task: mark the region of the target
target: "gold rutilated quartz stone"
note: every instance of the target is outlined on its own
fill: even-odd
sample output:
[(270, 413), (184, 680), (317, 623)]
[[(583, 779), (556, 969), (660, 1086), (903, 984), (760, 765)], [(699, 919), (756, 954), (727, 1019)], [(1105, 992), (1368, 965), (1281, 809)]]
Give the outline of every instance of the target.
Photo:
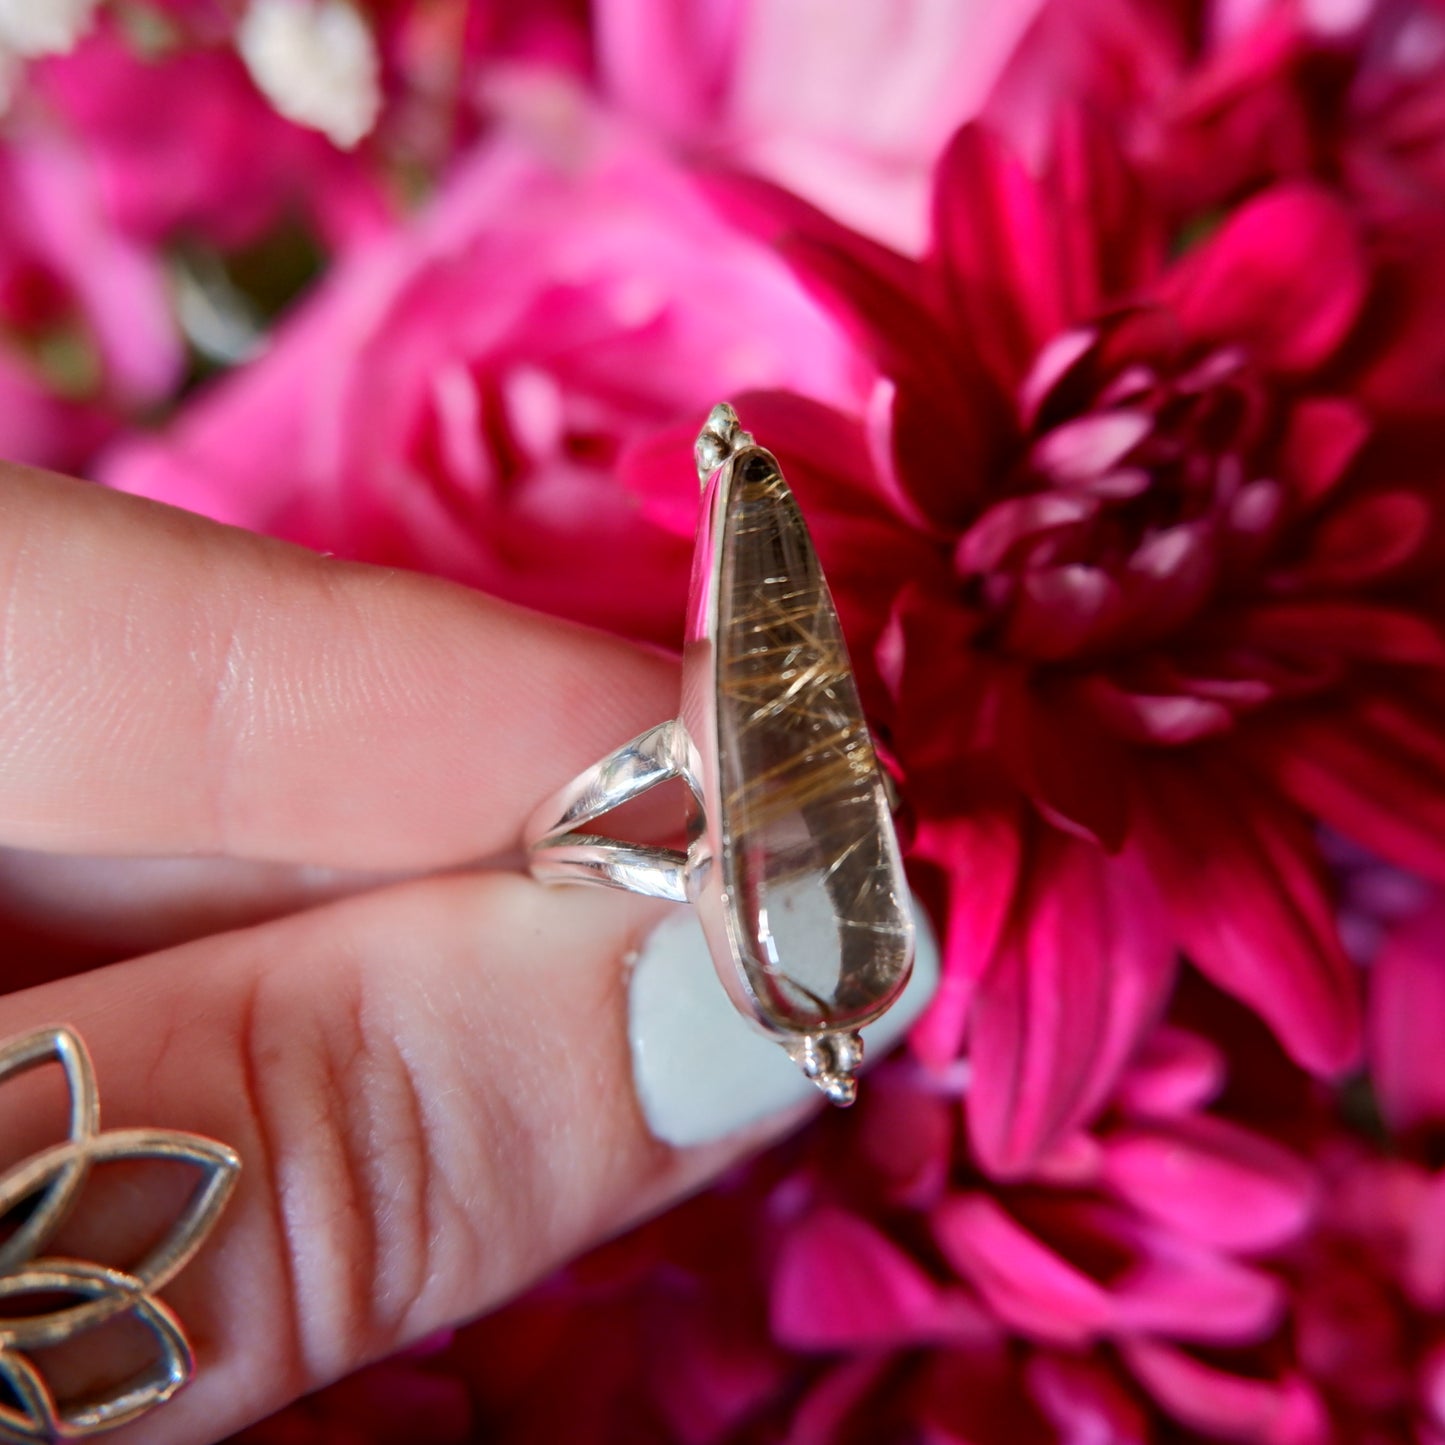
[(848, 1102), (859, 1051), (854, 1032), (893, 1003), (906, 981), (912, 961), (913, 931), (906, 882), (882, 776), (866, 726), (836, 612), (803, 518), (775, 459), (741, 433), (742, 444), (711, 473), (704, 502), (709, 520), (695, 578), (685, 692), (692, 700), (688, 729), (700, 748), (710, 852), (722, 865), (708, 872), (697, 901), (714, 946), (714, 957), (734, 960), (728, 991), (839, 1102)]

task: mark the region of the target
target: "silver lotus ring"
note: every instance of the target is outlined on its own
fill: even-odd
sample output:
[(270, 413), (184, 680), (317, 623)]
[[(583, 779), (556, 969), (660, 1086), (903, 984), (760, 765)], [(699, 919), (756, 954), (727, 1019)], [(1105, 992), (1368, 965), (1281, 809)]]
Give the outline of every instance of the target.
[[(832, 598), (803, 518), (776, 459), (743, 430), (731, 406), (717, 406), (697, 438), (696, 457), (703, 493), (689, 601), (680, 714), (643, 733), (579, 775), (536, 809), (527, 829), (530, 871), (541, 881), (601, 884), (695, 905), (720, 979), (742, 1016), (779, 1043), (834, 1104), (852, 1103), (863, 1049), (858, 1030), (882, 1014), (901, 994), (913, 963), (913, 923), (886, 782), (869, 735)], [(671, 778), (687, 783), (686, 848), (651, 846), (596, 834), (591, 823)]]
[[(61, 1024), (0, 1042), (0, 1082), (52, 1064), (59, 1065), (66, 1083), (68, 1124), (64, 1139), (19, 1162), (0, 1175), (0, 1216), (15, 1226), (0, 1244), (0, 1384), (0, 1441), (51, 1442), (84, 1440), (138, 1419), (169, 1400), (195, 1373), (195, 1361), (183, 1327), (158, 1293), (190, 1262), (218, 1221), (236, 1185), (241, 1160), (234, 1150), (210, 1138), (166, 1129), (102, 1129), (94, 1067), (84, 1043), (74, 1030)], [(71, 1216), (96, 1165), (148, 1160), (185, 1164), (196, 1174), (193, 1190), (177, 1216), (140, 1259), (123, 1268), (52, 1251), (53, 1242)], [(149, 1344), (142, 1372), (89, 1391), (78, 1399), (58, 1398), (47, 1376), (56, 1347), (72, 1346), (93, 1367), (94, 1332), (124, 1316)]]

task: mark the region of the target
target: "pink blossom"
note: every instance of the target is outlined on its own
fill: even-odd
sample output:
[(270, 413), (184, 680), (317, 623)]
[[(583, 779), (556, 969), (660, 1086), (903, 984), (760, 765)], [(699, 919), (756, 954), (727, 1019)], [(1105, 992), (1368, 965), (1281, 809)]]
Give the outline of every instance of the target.
[(1392, 1130), (1403, 1135), (1427, 1126), (1445, 1129), (1445, 1051), (1442, 1047), (1442, 1029), (1445, 1025), (1445, 897), (1437, 892), (1414, 916), (1403, 922), (1383, 944), (1373, 962), (1370, 992), (1370, 1042), (1371, 1074), (1382, 1113)]
[(953, 129), (976, 111), (1040, 1), (975, 7), (928, 0), (893, 0), (886, 6), (840, 6), (817, 0), (665, 0), (594, 0), (592, 18), (601, 88), (615, 104), (691, 149), (771, 177), (866, 232), (913, 251), (926, 237), (928, 173)]
[(172, 322), (165, 276), (157, 256), (112, 226), (87, 159), (60, 136), (41, 131), (21, 137), (0, 137), (0, 337), (0, 385), (8, 396), (0, 412), (0, 455), (44, 465), (78, 467), (123, 418), (159, 401), (179, 379), (183, 353)]
[[(1335, 193), (1313, 182), (1264, 187), (1180, 256), (1174, 215), (1101, 128), (1065, 122), (1041, 174), (1024, 167), (990, 130), (965, 127), (938, 168), (933, 250), (916, 263), (842, 228), (783, 191), (733, 179), (722, 190), (731, 212), (772, 235), (814, 293), (827, 298), (883, 373), (884, 384), (862, 426), (875, 477), (799, 488), (813, 516), (844, 510), (850, 529), (877, 537), (864, 568), (845, 547), (826, 552), (837, 592), (867, 597), (859, 651), (875, 654), (889, 737), (920, 814), (917, 846), (955, 879), (945, 985), (915, 1043), (934, 1064), (956, 1056), (966, 1032), (977, 1082), (970, 1119), (978, 1154), (998, 1174), (1022, 1172), (1097, 1110), (1166, 998), (1175, 948), (1265, 1019), (1301, 1065), (1329, 1076), (1359, 1057), (1357, 984), (1339, 938), (1311, 825), (1320, 820), (1401, 863), (1441, 872), (1445, 788), (1436, 709), (1445, 651), (1427, 578), (1439, 495), (1417, 438), (1426, 393), (1393, 380), (1425, 369), (1432, 346), (1393, 297), (1440, 290), (1432, 251), (1379, 240)], [(639, 489), (662, 487), (653, 467), (638, 468)]]
[(1356, 1144), (1339, 1141), (1323, 1156), (1329, 1206), (1320, 1227), (1300, 1253), (1294, 1287), (1294, 1341), (1301, 1367), (1314, 1378), (1336, 1421), (1342, 1439), (1404, 1440), (1433, 1445), (1440, 1427), (1439, 1375), (1440, 1325), (1445, 1296), (1445, 1177), (1412, 1160), (1381, 1158)]
[(1033, 157), (1042, 153), (1059, 108), (1085, 107), (1108, 115), (1122, 144), (1171, 204), (1180, 209), (1233, 202), (1268, 180), (1313, 178), (1343, 185), (1377, 224), (1438, 227), (1445, 219), (1445, 17), (1431, 0), (1215, 0), (1196, 15), (1187, 7), (1160, 7), (1136, 0), (1045, 1), (1010, 53), (985, 104), (984, 114)]
[(580, 110), (545, 138), (502, 135), (466, 161), (418, 224), (338, 266), (321, 292), (282, 328), (266, 356), (190, 409), (168, 436), (119, 449), (105, 470), (111, 483), (346, 555), (447, 574), (512, 599), (647, 637), (674, 639), (680, 625), (689, 547), (685, 540), (641, 524), (636, 503), (609, 472), (622, 446), (680, 414), (692, 419), (713, 400), (748, 385), (784, 382), (833, 401), (860, 394), (862, 367), (767, 250), (723, 230), (683, 176), (648, 148)]
[(283, 120), (256, 89), (230, 46), (179, 30), (172, 45), (155, 55), (141, 55), (121, 27), (107, 22), (71, 53), (31, 67), (26, 102), (84, 155), (110, 222), (132, 240), (152, 247), (181, 235), (193, 243), (200, 238), (227, 249), (253, 242), (290, 212), (304, 212), (325, 239), (337, 244), (373, 231), (386, 214), (383, 199), (361, 162), (341, 153), (321, 136)]
[(867, 1220), (835, 1206), (823, 1206), (800, 1220), (785, 1236), (774, 1270), (772, 1292), (773, 1337), (781, 1344), (800, 1350), (863, 1349), (875, 1343), (896, 1347), (910, 1339), (920, 1344), (986, 1342), (997, 1338), (997, 1325), (971, 1293), (939, 1284)]
[(1326, 1445), (1330, 1437), (1329, 1418), (1319, 1398), (1304, 1379), (1293, 1373), (1265, 1380), (1231, 1374), (1169, 1345), (1140, 1342), (1127, 1344), (1122, 1351), (1124, 1360), (1161, 1406), (1181, 1424), (1198, 1431), (1207, 1438), (1255, 1442), (1259, 1445)]
[[(1155, 1440), (1166, 1426), (1196, 1424), (1214, 1438), (1324, 1442), (1328, 1415), (1318, 1388), (1279, 1344), (1289, 1331), (1289, 1281), (1283, 1263), (1315, 1227), (1319, 1198), (1308, 1161), (1256, 1130), (1212, 1112), (1204, 1095), (1223, 1086), (1222, 1064), (1208, 1089), (1159, 1087), (1165, 1072), (1200, 1081), (1199, 1059), (1222, 1057), (1209, 1039), (1171, 1025), (1148, 1060), (1126, 1074), (1129, 1093), (1154, 1104), (1116, 1112), (1052, 1163), (1056, 1176), (996, 1189), (967, 1163), (959, 1098), (907, 1060), (882, 1069), (850, 1116), (832, 1117), (712, 1193), (607, 1249), (506, 1312), (459, 1335), (489, 1439), (668, 1440), (736, 1445), (779, 1438), (830, 1445), (911, 1439), (969, 1442)], [(1151, 1150), (1159, 1198), (1136, 1186), (1118, 1162), (1134, 1150)], [(570, 1388), (538, 1396), (538, 1381), (563, 1379)]]
[[(83, 172), (100, 216), (128, 244), (155, 252), (169, 246), (214, 248), (226, 255), (263, 241), (275, 248), (295, 229), (326, 251), (342, 251), (385, 232), (423, 176), (438, 174), (493, 115), (492, 72), (512, 67), (554, 65), (579, 75), (586, 67), (586, 18), (571, 0), (516, 7), (384, 0), (358, 7), (307, 5), (228, 8), (194, 0), (165, 0), (132, 24), (119, 7), (101, 6), (88, 33), (57, 55), (32, 63), (18, 76), (7, 128), (12, 152), (48, 165), (57, 153)], [(239, 30), (268, 16), (292, 17), (298, 34), (274, 42), (281, 63), (308, 38), (326, 50), (325, 25), (338, 21), (377, 53), (384, 107), (372, 134), (350, 155), (314, 127), (283, 118), (275, 98), (264, 95), (238, 53)], [(325, 90), (346, 90), (345, 73), (327, 78), (314, 56), (291, 67), (303, 91), (313, 77), (319, 94), (292, 96), (293, 103), (357, 111), (361, 100)]]

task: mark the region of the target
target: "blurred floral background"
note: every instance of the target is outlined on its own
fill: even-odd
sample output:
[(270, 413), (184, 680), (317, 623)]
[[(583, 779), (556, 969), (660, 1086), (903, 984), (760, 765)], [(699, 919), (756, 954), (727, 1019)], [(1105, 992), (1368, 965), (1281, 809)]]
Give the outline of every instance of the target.
[(1387, 0), (0, 0), (0, 452), (344, 555), (435, 572), (651, 643), (679, 642), (695, 505), (689, 439), (722, 396), (784, 461), (837, 592), (871, 718), (905, 782), (914, 880), (944, 936), (944, 982), (932, 1008), (848, 1114), (833, 1114), (691, 1204), (596, 1253), (502, 1313), (356, 1376), (244, 1434), (250, 1445), (456, 1445), (468, 1441), (1003, 1445), (1216, 1441), (1445, 1445), (1445, 6)]

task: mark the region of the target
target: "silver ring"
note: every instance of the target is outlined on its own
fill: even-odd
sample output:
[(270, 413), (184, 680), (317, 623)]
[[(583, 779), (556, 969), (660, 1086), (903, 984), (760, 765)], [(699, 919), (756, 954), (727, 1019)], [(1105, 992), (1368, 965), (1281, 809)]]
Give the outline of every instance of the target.
[[(714, 407), (696, 443), (696, 460), (704, 491), (690, 589), (680, 715), (641, 734), (581, 774), (537, 808), (527, 828), (530, 870), (540, 881), (601, 884), (696, 906), (719, 977), (742, 1016), (777, 1041), (836, 1105), (852, 1103), (863, 1049), (858, 1031), (894, 1003), (907, 981), (913, 959), (913, 928), (908, 891), (884, 778), (865, 722), (837, 615), (806, 525), (776, 459), (743, 430), (732, 407)], [(684, 848), (631, 843), (593, 832), (590, 824), (671, 778), (685, 781), (690, 798)]]

